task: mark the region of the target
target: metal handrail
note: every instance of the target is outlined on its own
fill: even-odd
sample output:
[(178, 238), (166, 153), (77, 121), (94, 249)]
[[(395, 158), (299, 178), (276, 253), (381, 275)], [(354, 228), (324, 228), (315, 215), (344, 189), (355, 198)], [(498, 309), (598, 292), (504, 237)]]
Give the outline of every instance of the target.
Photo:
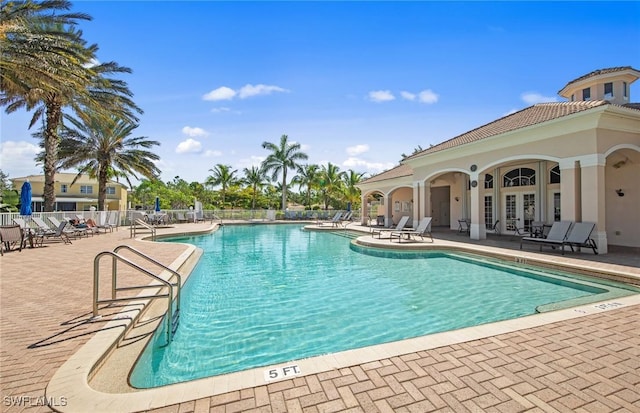
[(138, 225), (142, 226), (143, 227), (151, 232), (151, 239), (155, 241), (156, 235), (156, 228), (151, 225), (150, 225), (143, 220), (139, 218), (138, 218), (133, 221), (132, 222), (130, 228), (130, 237), (133, 238), (136, 236), (136, 229)]
[[(173, 312), (173, 306), (174, 298), (176, 298), (176, 315), (179, 315), (180, 307), (180, 298), (181, 278), (180, 274), (135, 249), (125, 245), (121, 245), (113, 251), (105, 251), (98, 254), (94, 259), (93, 313), (93, 317), (98, 317), (98, 305), (117, 302), (145, 299), (168, 298), (166, 321), (166, 325), (167, 345), (171, 342), (174, 329), (173, 328), (174, 317)], [(137, 270), (160, 283), (141, 286), (125, 287), (117, 287), (117, 262), (122, 262)], [(127, 249), (155, 264), (172, 273), (170, 280), (173, 276), (177, 276), (177, 283), (173, 283), (160, 277), (116, 252), (123, 248)], [(111, 299), (99, 300), (99, 282), (100, 276), (99, 271), (101, 258), (105, 256), (112, 256), (112, 270)], [(158, 293), (151, 295), (117, 298), (117, 292), (141, 289), (154, 288), (152, 287), (167, 288), (168, 292), (164, 294)]]

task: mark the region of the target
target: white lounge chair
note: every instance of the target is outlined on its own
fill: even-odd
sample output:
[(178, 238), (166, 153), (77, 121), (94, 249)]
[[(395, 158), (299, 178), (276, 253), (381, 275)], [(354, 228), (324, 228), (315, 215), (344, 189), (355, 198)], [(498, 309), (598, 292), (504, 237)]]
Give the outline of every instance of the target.
[(431, 231), (431, 225), (432, 217), (424, 217), (420, 222), (418, 226), (415, 230), (411, 230), (395, 231), (391, 232), (390, 237), (392, 243), (394, 238), (398, 238), (399, 244), (404, 239), (408, 241), (413, 239), (414, 241), (418, 235), (424, 241), (424, 236), (428, 236), (431, 240), (433, 242)]
[(542, 251), (542, 246), (546, 245), (562, 247), (567, 237), (567, 235), (571, 227), (572, 223), (571, 221), (557, 221), (553, 223), (553, 224), (546, 238), (528, 237), (522, 237), (520, 243), (520, 249), (522, 249), (523, 243), (535, 243), (540, 245), (540, 251)]
[(564, 256), (564, 246), (567, 245), (574, 251), (574, 246), (579, 248), (584, 247), (591, 248), (596, 255), (598, 254), (597, 250), (597, 246), (595, 242), (590, 236), (595, 228), (595, 223), (579, 222), (578, 223), (574, 223), (570, 231), (562, 245), (562, 253)]
[(376, 234), (378, 234), (378, 238), (382, 238), (382, 234), (390, 234), (394, 232), (402, 231), (406, 225), (409, 219), (409, 216), (402, 216), (400, 220), (395, 228), (381, 229), (375, 229), (372, 231), (372, 235), (374, 238)]

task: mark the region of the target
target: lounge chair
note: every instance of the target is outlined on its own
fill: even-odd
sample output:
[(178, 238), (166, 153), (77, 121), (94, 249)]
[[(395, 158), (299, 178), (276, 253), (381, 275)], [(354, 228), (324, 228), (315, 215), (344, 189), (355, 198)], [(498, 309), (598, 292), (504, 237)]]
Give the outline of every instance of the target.
[(36, 230), (36, 234), (41, 235), (50, 235), (55, 233), (56, 231), (53, 229), (47, 224), (45, 222), (42, 218), (38, 217), (32, 217), (31, 219), (37, 226)]
[(596, 242), (590, 237), (595, 227), (595, 223), (579, 222), (578, 223), (574, 223), (570, 231), (562, 245), (562, 253), (564, 256), (564, 246), (567, 245), (574, 251), (574, 246), (579, 248), (584, 247), (591, 248), (595, 255), (598, 255)]
[(88, 235), (87, 230), (83, 228), (77, 228), (72, 225), (66, 221), (60, 221), (56, 218), (52, 216), (48, 217), (48, 218), (51, 223), (56, 227), (56, 235), (53, 236), (63, 238), (58, 232), (65, 234), (67, 240), (69, 239), (69, 235), (73, 235), (75, 237), (81, 237), (83, 234)]
[(349, 225), (348, 224), (352, 222), (353, 218), (353, 213), (350, 211), (348, 211), (344, 216), (340, 218), (340, 223), (343, 228), (345, 228)]
[[(340, 212), (336, 212), (332, 219), (329, 222), (332, 226), (333, 227), (337, 226), (339, 224), (342, 214), (341, 210)], [(324, 222), (320, 222), (319, 220), (318, 225), (322, 226), (325, 223)]]
[(571, 227), (572, 223), (571, 221), (555, 221), (552, 226), (546, 238), (528, 237), (522, 237), (520, 243), (520, 249), (522, 249), (523, 243), (537, 243), (540, 247), (540, 251), (542, 251), (542, 246), (546, 245), (562, 247), (567, 237), (567, 235)]
[(19, 224), (12, 225), (0, 226), (0, 255), (4, 255), (4, 251), (10, 251), (12, 248), (17, 246), (18, 249), (21, 253), (24, 243), (24, 234), (23, 230)]
[(462, 219), (458, 220), (459, 225), (458, 229), (458, 233), (462, 233), (469, 234), (470, 232), (470, 221), (467, 219)]
[(176, 219), (178, 223), (184, 223), (188, 222), (188, 220), (185, 215), (185, 214), (181, 212), (177, 212), (176, 215)]
[(391, 232), (390, 237), (392, 243), (394, 238), (398, 238), (399, 244), (404, 239), (408, 241), (414, 239), (412, 240), (417, 240), (416, 237), (419, 236), (423, 241), (425, 235), (429, 237), (433, 243), (431, 231), (431, 225), (432, 217), (424, 217), (420, 222), (418, 226), (415, 230), (411, 230), (395, 231)]
[(70, 244), (72, 243), (69, 237), (69, 234), (73, 234), (75, 231), (66, 229), (68, 223), (64, 221), (61, 222), (53, 217), (49, 217), (49, 219), (52, 223), (55, 221), (59, 223), (54, 234), (46, 236), (46, 238), (58, 238), (66, 244)]
[(378, 238), (382, 238), (382, 234), (385, 233), (392, 234), (390, 233), (395, 232), (402, 231), (406, 225), (409, 219), (409, 216), (402, 216), (400, 220), (395, 228), (381, 229), (376, 229), (372, 230), (372, 235), (374, 238), (376, 234), (378, 234)]

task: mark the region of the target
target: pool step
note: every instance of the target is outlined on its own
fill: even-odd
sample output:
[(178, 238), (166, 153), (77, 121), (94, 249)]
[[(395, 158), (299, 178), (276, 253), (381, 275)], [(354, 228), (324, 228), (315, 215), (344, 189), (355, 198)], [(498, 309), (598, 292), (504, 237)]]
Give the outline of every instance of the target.
[(331, 231), (331, 233), (336, 235), (350, 239), (355, 239), (362, 235), (363, 234), (361, 234), (357, 232), (346, 230), (339, 230), (337, 231)]
[(172, 328), (172, 333), (170, 334), (174, 335), (178, 327), (179, 323), (179, 310), (176, 310), (173, 315), (172, 318), (171, 324)]

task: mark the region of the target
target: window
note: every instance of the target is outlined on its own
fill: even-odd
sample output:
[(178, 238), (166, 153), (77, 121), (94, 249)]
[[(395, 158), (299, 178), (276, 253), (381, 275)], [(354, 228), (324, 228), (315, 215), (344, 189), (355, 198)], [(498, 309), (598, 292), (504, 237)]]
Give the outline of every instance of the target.
[(575, 101), (575, 94), (572, 94), (571, 96), (571, 100), (572, 102)]
[(590, 88), (586, 88), (582, 90), (583, 97), (583, 101), (587, 101), (591, 99), (591, 97)]
[(628, 93), (627, 82), (623, 82), (623, 95), (625, 98), (628, 97)]
[(486, 229), (493, 229), (493, 197), (491, 196), (485, 196), (484, 199), (484, 211), (485, 225)]
[(508, 172), (504, 175), (503, 182), (503, 187), (530, 186), (535, 184), (535, 171), (530, 168), (517, 168)]
[(115, 187), (109, 186), (107, 186), (106, 189), (106, 194), (109, 195), (115, 195), (116, 191), (115, 192)]
[(561, 181), (561, 177), (559, 167), (560, 166), (556, 166), (550, 170), (549, 173), (549, 183), (552, 184), (559, 184)]
[(487, 189), (493, 188), (493, 176), (489, 174), (485, 174), (484, 188)]
[(559, 221), (561, 220), (560, 207), (560, 198), (561, 194), (559, 192), (553, 194), (553, 199), (554, 217), (554, 221)]
[(61, 184), (61, 193), (67, 193), (68, 191), (68, 185), (66, 184)]
[(80, 193), (83, 194), (91, 194), (93, 193), (93, 189), (91, 185), (81, 185), (80, 188)]
[(604, 84), (604, 98), (606, 99), (613, 98), (613, 83), (609, 82)]

